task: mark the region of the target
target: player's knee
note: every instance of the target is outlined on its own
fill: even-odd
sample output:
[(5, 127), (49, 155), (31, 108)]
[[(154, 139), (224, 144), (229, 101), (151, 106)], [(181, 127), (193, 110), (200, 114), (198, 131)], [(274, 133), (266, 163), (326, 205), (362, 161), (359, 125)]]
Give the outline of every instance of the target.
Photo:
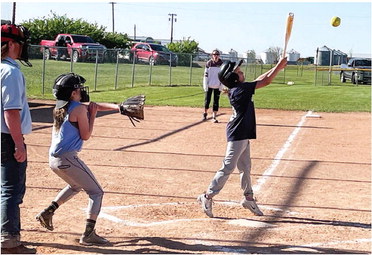
[(235, 168), (235, 166), (228, 164), (223, 164), (222, 168), (218, 170), (220, 171), (218, 172), (222, 172), (225, 175), (230, 175), (233, 171)]
[(90, 198), (94, 201), (98, 200), (102, 200), (104, 193), (104, 191), (102, 190), (98, 190), (100, 191), (91, 192), (87, 192)]

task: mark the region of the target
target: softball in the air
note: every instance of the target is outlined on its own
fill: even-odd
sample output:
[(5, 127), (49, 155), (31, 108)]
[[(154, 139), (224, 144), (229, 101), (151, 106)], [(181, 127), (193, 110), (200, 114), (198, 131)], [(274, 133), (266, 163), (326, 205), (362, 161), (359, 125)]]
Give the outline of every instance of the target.
[(341, 19), (339, 17), (335, 16), (333, 17), (332, 17), (331, 21), (331, 25), (334, 27), (338, 27), (340, 25), (341, 21)]

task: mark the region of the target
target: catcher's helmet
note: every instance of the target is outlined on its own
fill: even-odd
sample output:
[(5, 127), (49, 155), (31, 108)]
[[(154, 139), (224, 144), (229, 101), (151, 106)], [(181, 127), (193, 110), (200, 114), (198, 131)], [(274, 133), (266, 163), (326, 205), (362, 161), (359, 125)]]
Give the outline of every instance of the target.
[(18, 58), (24, 65), (24, 61), (25, 62), (27, 66), (31, 67), (32, 65), (28, 60), (28, 46), (30, 34), (28, 30), (28, 29), (21, 25), (7, 24), (2, 24), (1, 27), (1, 41), (2, 45), (3, 45), (10, 41), (15, 41), (21, 44), (22, 46), (22, 51), (21, 56)]
[(53, 88), (53, 93), (55, 97), (57, 100), (56, 104), (56, 108), (61, 108), (65, 106), (69, 101), (71, 96), (71, 93), (76, 89), (81, 89), (81, 98), (82, 96), (81, 102), (89, 102), (88, 87), (84, 87), (84, 83), (86, 82), (85, 78), (81, 76), (74, 73), (65, 73), (67, 74), (62, 74), (58, 76), (55, 80)]
[(242, 63), (244, 61), (242, 60), (241, 59), (237, 66), (235, 62), (227, 61), (222, 64), (220, 68), (220, 70), (218, 74), (218, 77), (221, 83), (225, 85), (226, 87), (231, 88), (235, 86), (239, 82), (239, 78), (238, 74), (234, 72)]

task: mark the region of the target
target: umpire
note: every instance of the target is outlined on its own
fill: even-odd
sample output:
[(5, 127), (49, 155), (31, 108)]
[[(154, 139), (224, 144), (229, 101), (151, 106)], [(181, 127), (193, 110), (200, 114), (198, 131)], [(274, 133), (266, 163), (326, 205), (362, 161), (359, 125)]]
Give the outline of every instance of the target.
[(32, 124), (30, 112), (27, 100), (25, 80), (19, 66), (15, 60), (17, 59), (28, 66), (32, 66), (28, 61), (28, 46), (27, 41), (29, 37), (28, 30), (24, 27), (11, 24), (6, 24), (1, 26), (1, 88), (2, 92), (1, 111), (1, 253), (9, 253), (14, 254), (25, 253), (27, 254), (36, 253), (35, 249), (25, 247), (20, 241), (20, 231), (21, 227), (20, 216), (20, 209), (19, 205), (23, 202), (23, 198), (25, 194), (25, 189), (27, 161), (27, 151), (24, 142), (24, 135), (31, 133), (32, 129)]

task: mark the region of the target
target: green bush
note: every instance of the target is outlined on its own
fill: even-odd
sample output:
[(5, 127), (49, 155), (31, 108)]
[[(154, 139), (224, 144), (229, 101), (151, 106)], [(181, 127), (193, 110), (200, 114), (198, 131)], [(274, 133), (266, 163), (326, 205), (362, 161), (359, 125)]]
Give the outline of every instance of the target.
[(183, 66), (190, 66), (190, 54), (194, 54), (197, 53), (198, 49), (198, 44), (196, 41), (188, 39), (176, 42), (173, 42), (167, 45), (168, 49), (176, 53), (190, 53), (189, 54), (185, 54), (178, 54), (178, 65)]
[(128, 48), (128, 38), (127, 34), (105, 32), (106, 27), (100, 26), (96, 23), (92, 24), (85, 21), (81, 19), (69, 19), (66, 15), (60, 16), (52, 12), (48, 17), (37, 18), (31, 19), (22, 23), (22, 25), (29, 29), (31, 34), (31, 43), (36, 45), (40, 44), (41, 40), (54, 40), (57, 35), (62, 33), (73, 34), (77, 34), (86, 35), (90, 37), (95, 41), (100, 43), (104, 45), (108, 48)]

